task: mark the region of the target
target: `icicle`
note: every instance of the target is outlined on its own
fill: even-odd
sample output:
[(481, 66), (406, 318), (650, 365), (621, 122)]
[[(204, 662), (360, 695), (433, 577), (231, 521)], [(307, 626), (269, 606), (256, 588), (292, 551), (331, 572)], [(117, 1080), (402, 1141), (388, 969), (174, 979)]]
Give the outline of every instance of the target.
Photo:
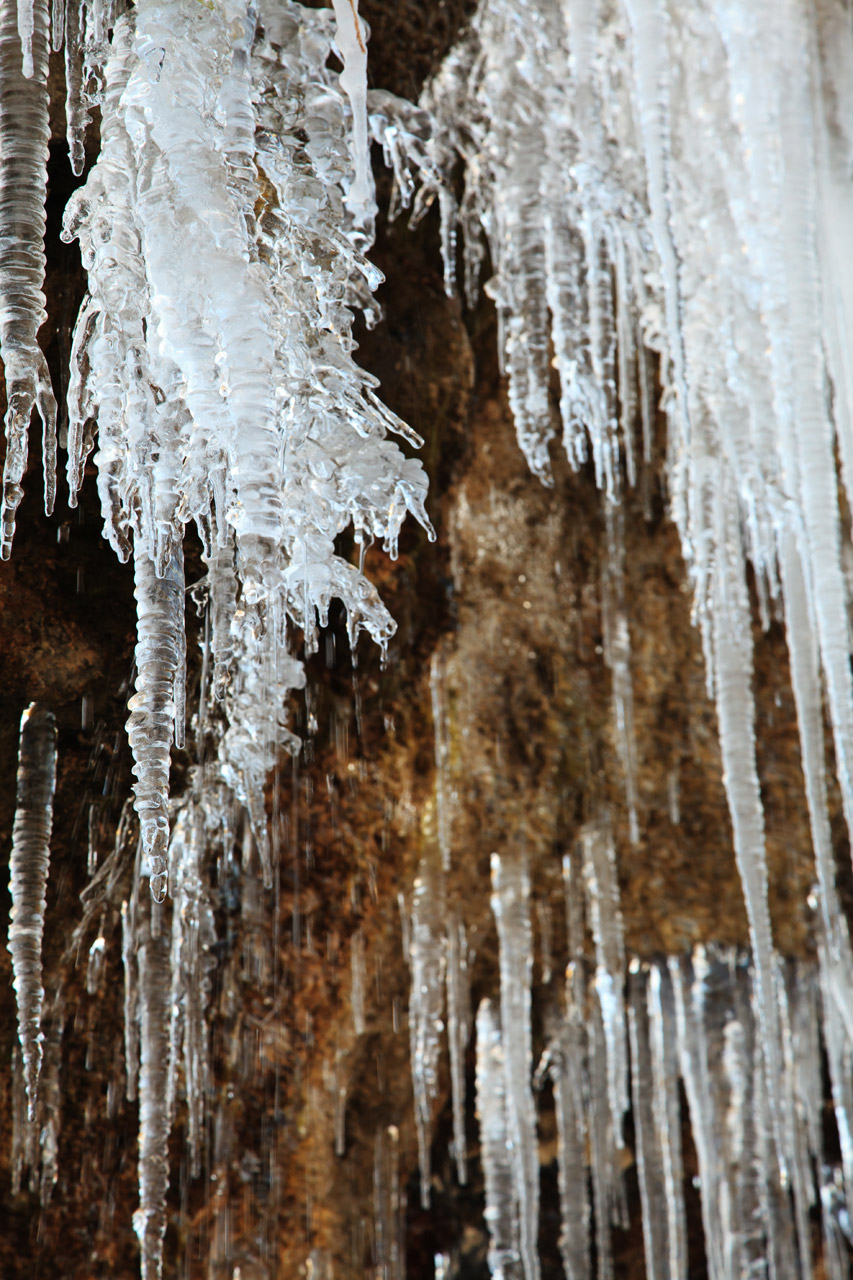
[(604, 815), (599, 821), (584, 828), (581, 835), (583, 854), (583, 870), (588, 915), (596, 951), (595, 987), (601, 1011), (602, 1026), (606, 1044), (606, 1076), (614, 1141), (618, 1147), (622, 1147), (622, 1119), (628, 1108), (628, 1061), (623, 988), (625, 969), (623, 928), (613, 842), (608, 816)]
[(135, 551), (135, 594), (137, 602), (136, 692), (129, 701), (131, 712), (127, 727), (137, 781), (135, 785), (135, 807), (140, 819), (142, 843), (153, 900), (162, 902), (166, 893), (168, 874), (167, 852), (169, 827), (167, 807), (169, 779), (169, 745), (174, 735), (176, 678), (186, 658), (180, 647), (183, 640), (184, 581), (182, 552), (174, 557), (165, 578), (159, 579), (144, 547), (136, 546)]
[[(133, 1224), (141, 1249), (141, 1280), (161, 1280), (163, 1260), (163, 1242), (166, 1225), (166, 1196), (169, 1184), (168, 1143), (170, 1124), (167, 1097), (167, 1083), (169, 1056), (168, 1033), (169, 969), (169, 937), (163, 929), (155, 938), (146, 918), (137, 937), (137, 954), (139, 970), (140, 1063), (139, 1076), (139, 1207), (133, 1215)], [(152, 915), (160, 908), (153, 902), (151, 909)]]
[(553, 1085), (557, 1127), (558, 1151), (558, 1173), (561, 1223), (560, 1248), (566, 1280), (589, 1280), (591, 1272), (591, 1224), (586, 1147), (588, 1135), (583, 1070), (585, 1054), (583, 1026), (574, 1008), (570, 1007), (568, 1020), (552, 1038), (546, 1051), (545, 1060)]
[(365, 1001), (365, 968), (366, 970), (364, 939), (363, 932), (359, 928), (353, 935), (351, 943), (351, 1001), (354, 1031), (357, 1036), (363, 1035), (366, 1030)]
[(734, 513), (727, 509), (721, 515), (720, 550), (728, 559), (716, 569), (714, 582), (713, 629), (716, 699), (725, 785), (733, 827), (734, 843), (750, 928), (756, 974), (756, 998), (761, 1027), (767, 1086), (782, 1178), (786, 1177), (784, 1140), (782, 1130), (781, 1044), (769, 906), (764, 835), (764, 818), (756, 763), (754, 729), (755, 711), (751, 685), (752, 663), (752, 637), (737, 529), (733, 529)]
[(532, 1064), (531, 989), (533, 954), (532, 926), (530, 916), (530, 884), (525, 860), (521, 854), (503, 856), (493, 853), (491, 858), (492, 886), (491, 904), (498, 928), (501, 995), (501, 1024), (513, 1030), (503, 1048), (505, 1075), (506, 1120), (509, 1138), (514, 1189), (518, 1210), (520, 1254), (526, 1280), (538, 1280), (540, 1272), (538, 1251), (539, 1163), (536, 1116), (531, 1085)]
[[(683, 1195), (683, 1169), (682, 1164), (676, 1027), (673, 991), (668, 971), (663, 966), (653, 965), (649, 972), (647, 990), (647, 1007), (651, 1079), (651, 1113), (653, 1140), (659, 1142), (666, 1213), (666, 1255), (663, 1273), (673, 1280), (684, 1280), (687, 1274), (686, 1219)], [(637, 1066), (632, 1064), (636, 1088), (642, 1078)]]
[(170, 1117), (174, 1116), (176, 1081), (182, 1043), (184, 1079), (188, 1118), (188, 1142), (192, 1175), (200, 1175), (205, 1111), (210, 1082), (206, 1009), (210, 994), (211, 949), (215, 940), (213, 912), (203, 874), (203, 840), (205, 819), (195, 800), (180, 810), (174, 825), (169, 850), (169, 862), (174, 904), (172, 917), (169, 1064), (167, 1083), (167, 1106)]
[(378, 1280), (404, 1280), (404, 1263), (405, 1255), (403, 1231), (404, 1225), (402, 1214), (403, 1202), (400, 1189), (399, 1150), (400, 1135), (395, 1125), (377, 1129), (374, 1144), (374, 1272)]
[(124, 1028), (126, 1085), (125, 1091), (128, 1101), (136, 1101), (139, 1055), (138, 988), (138, 964), (135, 946), (138, 905), (138, 893), (135, 885), (130, 901), (123, 901), (121, 911), (123, 975), (124, 975)]
[[(48, 107), (48, 0), (19, 0), (4, 0), (0, 6), (0, 79), (4, 88), (0, 104), (0, 349), (5, 369), (7, 408), (5, 421), (6, 445), (0, 526), (0, 557), (10, 557), (17, 509), (22, 497), (22, 483), (27, 463), (27, 437), (32, 410), (36, 406), (42, 423), (45, 510), (49, 515), (54, 505), (56, 456), (56, 406), (45, 359), (35, 337), (46, 316), (43, 287), (45, 263), (43, 242), (45, 223), (46, 168), (49, 136)], [(23, 58), (19, 27), (19, 11), (24, 39)]]
[(680, 1149), (677, 1164), (665, 1158), (680, 1147), (680, 1135), (672, 1123), (678, 1124), (677, 1108), (673, 1117), (670, 1091), (674, 1081), (667, 1079), (662, 1071), (655, 1072), (647, 1000), (650, 985), (648, 975), (638, 965), (629, 978), (628, 1018), (630, 1035), (633, 1112), (639, 1182), (643, 1221), (643, 1236), (648, 1280), (686, 1280), (686, 1256), (684, 1252), (684, 1213), (680, 1184), (675, 1181), (676, 1169), (680, 1175)]
[(602, 623), (604, 658), (611, 671), (613, 708), (617, 749), (623, 771), (630, 841), (635, 845), (639, 842), (637, 773), (638, 769), (634, 716), (633, 684), (631, 674), (631, 648), (624, 579), (624, 508), (605, 500), (606, 537), (606, 558), (602, 574)]
[(367, 117), (367, 32), (358, 12), (358, 0), (332, 0), (337, 22), (336, 41), (344, 66), (341, 76), (341, 85), (349, 98), (352, 110), (352, 150), (354, 178), (347, 196), (347, 203), (357, 225), (372, 237), (372, 226), (376, 210), (372, 172), (370, 165)]
[(9, 887), (12, 900), (8, 933), (8, 948), (11, 954), (18, 1019), (18, 1035), (23, 1057), (29, 1121), (35, 1122), (38, 1083), (42, 1060), (42, 1040), (41, 1020), (43, 1000), (41, 947), (43, 932), (56, 774), (56, 725), (53, 713), (34, 702), (21, 717), (17, 781), (17, 796), (12, 838)]
[(519, 1280), (526, 1275), (521, 1261), (517, 1199), (518, 1189), (511, 1157), (512, 1142), (507, 1113), (507, 1071), (499, 1017), (491, 1002), (484, 998), (479, 1007), (476, 1019), (476, 1094), (486, 1206), (484, 1216), (489, 1235), (488, 1266), (494, 1280)]
[[(597, 1001), (588, 1001), (585, 1035), (588, 1050), (588, 1130), (590, 1177), (595, 1215), (598, 1280), (613, 1280), (614, 1273), (611, 1225), (628, 1226), (624, 1186), (622, 1181), (616, 1131), (614, 1127), (609, 1088), (610, 1055), (604, 1031), (601, 1008)], [(619, 1146), (624, 1144), (618, 1135)]]
[(422, 1207), (429, 1208), (431, 1179), (430, 1156), (433, 1111), (438, 1095), (438, 1072), (443, 1024), (445, 969), (443, 894), (440, 869), (428, 857), (421, 860), (414, 884), (409, 947), (411, 974), (411, 987), (409, 1007), (410, 1051), (418, 1145)]
[(447, 925), (446, 946), (446, 980), (447, 1028), (450, 1062), (453, 1120), (453, 1150), (459, 1185), (467, 1185), (467, 1150), (465, 1126), (465, 1057), (471, 1034), (471, 1003), (467, 937), (463, 920), (455, 912), (450, 914)]
[(457, 799), (453, 785), (450, 762), (449, 713), (446, 666), (443, 654), (435, 652), (430, 661), (430, 687), (433, 721), (436, 776), (436, 800), (438, 837), (443, 870), (449, 872), (451, 864), (451, 834), (452, 812)]
[(673, 236), (670, 205), (670, 172), (672, 161), (671, 146), (669, 89), (665, 59), (668, 49), (669, 17), (664, 0), (623, 0), (633, 31), (634, 84), (637, 102), (637, 112), (645, 157), (648, 199), (655, 242), (663, 277), (664, 306), (672, 384), (677, 397), (681, 450), (678, 470), (671, 476), (673, 505), (677, 513), (688, 500), (684, 491), (683, 454), (690, 442), (687, 380), (681, 310), (681, 288), (678, 253)]

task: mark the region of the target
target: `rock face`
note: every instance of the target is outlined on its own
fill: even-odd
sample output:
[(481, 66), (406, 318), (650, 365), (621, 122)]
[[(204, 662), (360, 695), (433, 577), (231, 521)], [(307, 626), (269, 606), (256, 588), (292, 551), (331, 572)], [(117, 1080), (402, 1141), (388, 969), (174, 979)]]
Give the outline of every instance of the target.
[[(533, 1061), (538, 1062), (574, 947), (566, 922), (564, 868), (583, 829), (606, 813), (616, 849), (625, 952), (641, 961), (687, 953), (697, 942), (744, 948), (749, 938), (723, 785), (716, 727), (683, 564), (662, 487), (663, 422), (658, 422), (654, 465), (622, 505), (625, 611), (631, 630), (639, 840), (632, 841), (602, 608), (609, 572), (604, 509), (590, 469), (574, 473), (555, 455), (555, 487), (541, 487), (518, 452), (498, 364), (492, 304), (470, 311), (444, 295), (434, 214), (413, 231), (398, 223), (383, 227), (375, 259), (385, 274), (383, 324), (362, 336), (361, 361), (381, 378), (384, 401), (424, 437), (437, 546), (409, 527), (395, 564), (368, 550), (371, 572), (399, 626), (385, 669), (364, 641), (353, 660), (342, 617), (332, 617), (294, 718), (306, 744), (299, 760), (281, 759), (266, 796), (278, 856), (273, 890), (265, 890), (250, 840), (205, 869), (215, 897), (216, 940), (209, 953), (211, 1087), (198, 1170), (188, 1160), (186, 1106), (178, 1085), (165, 1248), (166, 1276), (228, 1278), (486, 1276), (484, 1182), (475, 1115), (474, 1012), (498, 991), (498, 937), (491, 900), (494, 859), (523, 859), (531, 882)], [(133, 648), (133, 578), (102, 541), (91, 474), (74, 513), (60, 495), (51, 520), (38, 513), (39, 476), (29, 474), (12, 560), (0, 567), (0, 844), (11, 848), (17, 729), (23, 707), (36, 700), (53, 710), (58, 724), (58, 773), (44, 949), (45, 1027), (42, 1156), (21, 1149), (23, 1078), (14, 1062), (15, 1022), (9, 953), (0, 951), (0, 1272), (7, 1277), (134, 1277), (140, 1264), (131, 1218), (137, 1202), (137, 1106), (126, 1098), (121, 909), (131, 890), (136, 832), (123, 808), (131, 786), (124, 722)], [(814, 875), (784, 637), (778, 624), (755, 634), (757, 725), (776, 948), (787, 957), (810, 958), (809, 887)], [(458, 33), (469, 5), (362, 2), (372, 33), (370, 76), (375, 84), (412, 97)], [(60, 389), (83, 273), (57, 227), (72, 180), (59, 141), (53, 143), (48, 231), (48, 358)], [(560, 1276), (557, 1120), (550, 1084), (543, 1084), (538, 1123), (541, 1200), (539, 1251), (543, 1276)], [(613, 1240), (618, 1275), (645, 1274), (631, 1127), (621, 1150), (630, 1215)], [(705, 1275), (694, 1150), (685, 1137), (684, 1168), (690, 1276)], [(174, 753), (173, 792), (178, 793), (192, 755)], [(467, 1139), (467, 1184), (460, 1184), (462, 1136)], [(201, 671), (197, 653), (191, 660), (190, 694)], [(419, 1057), (413, 1106), (411, 1053)], [(850, 865), (837, 834), (839, 868)], [(429, 1192), (420, 1183), (431, 1152)]]

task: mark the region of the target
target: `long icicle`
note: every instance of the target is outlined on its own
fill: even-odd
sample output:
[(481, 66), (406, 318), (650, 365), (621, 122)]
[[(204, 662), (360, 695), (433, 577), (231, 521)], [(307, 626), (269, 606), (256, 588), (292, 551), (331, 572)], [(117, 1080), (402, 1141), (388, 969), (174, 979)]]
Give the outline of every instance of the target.
[(184, 573), (182, 550), (175, 554), (164, 578), (159, 579), (142, 539), (135, 542), (135, 589), (138, 623), (136, 650), (136, 691), (128, 704), (131, 710), (127, 726), (136, 777), (134, 804), (140, 819), (143, 852), (147, 861), (152, 897), (159, 902), (165, 897), (167, 887), (168, 811), (170, 748), (175, 729), (175, 691), (180, 684), (185, 658), (183, 650)]
[(7, 946), (11, 954), (18, 1015), (18, 1023), (30, 1122), (35, 1120), (38, 1082), (42, 1060), (41, 1016), (44, 996), (41, 957), (56, 771), (56, 728), (53, 713), (37, 704), (33, 704), (22, 714), (17, 782), (17, 797), (10, 868), (10, 889), (12, 900)]
[(45, 510), (49, 515), (54, 505), (56, 458), (56, 404), (45, 359), (35, 337), (46, 316), (43, 287), (45, 268), (44, 241), (49, 126), (48, 115), (48, 0), (34, 0), (31, 17), (30, 58), (20, 42), (17, 0), (0, 0), (0, 269), (0, 353), (4, 362), (7, 403), (5, 423), (6, 449), (0, 517), (0, 557), (10, 558), (17, 509), (22, 497), (22, 482), (27, 462), (29, 422), (35, 406), (42, 420)]

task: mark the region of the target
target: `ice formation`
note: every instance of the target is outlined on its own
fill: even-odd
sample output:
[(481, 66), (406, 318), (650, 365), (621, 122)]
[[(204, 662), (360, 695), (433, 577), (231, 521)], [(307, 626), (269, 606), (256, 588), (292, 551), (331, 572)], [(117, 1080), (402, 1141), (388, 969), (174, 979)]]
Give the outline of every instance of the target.
[[(134, 893), (123, 908), (128, 1095), (138, 1092), (140, 1111), (140, 1206), (137, 1225), (145, 1274), (158, 1275), (162, 1264), (166, 1155), (181, 1041), (195, 1166), (205, 1088), (204, 951), (211, 926), (199, 864), (199, 846), (210, 849), (229, 804), (247, 810), (268, 884), (272, 879), (263, 787), (278, 750), (297, 743), (287, 724), (289, 695), (305, 681), (296, 650), (300, 633), (310, 653), (335, 597), (345, 604), (350, 638), (365, 630), (384, 647), (395, 627), (368, 578), (336, 550), (336, 537), (351, 526), (358, 544), (380, 539), (394, 556), (401, 523), (410, 511), (427, 527), (424, 469), (387, 438), (393, 432), (415, 447), (420, 441), (376, 396), (377, 381), (354, 363), (353, 311), (377, 315), (370, 295), (382, 278), (363, 254), (371, 246), (375, 205), (368, 139), (387, 143), (404, 201), (413, 193), (408, 162), (392, 151), (396, 131), (407, 137), (418, 112), (387, 94), (367, 102), (365, 27), (352, 0), (331, 12), (288, 3), (263, 9), (237, 0), (214, 6), (187, 0), (144, 0), (125, 13), (103, 4), (54, 6), (53, 44), (65, 44), (69, 140), (74, 171), (81, 172), (86, 114), (100, 107), (101, 154), (66, 209), (63, 236), (79, 241), (89, 287), (74, 333), (68, 403), (68, 486), (74, 506), (93, 449), (107, 538), (121, 559), (133, 558), (137, 607), (136, 685), (128, 722), (142, 850), (141, 868), (159, 905), (171, 887), (171, 926), (142, 910)], [(0, 8), (0, 64), (4, 85), (0, 116), (0, 342), (9, 394), (1, 553), (9, 555), (26, 456), (26, 431), (34, 404), (44, 421), (45, 505), (53, 502), (55, 406), (36, 332), (44, 316), (42, 235), (47, 137), (48, 7), (39, 0)], [(183, 746), (185, 729), (184, 534), (192, 524), (201, 541), (207, 578), (195, 590), (206, 612), (205, 704), (198, 715), (219, 762), (196, 770), (200, 784), (170, 835), (170, 745)], [(20, 994), (27, 1085), (33, 1105), (37, 1067), (37, 1000), (29, 978)], [(329, 65), (335, 52), (343, 59), (343, 74)]]
[(519, 440), (534, 473), (549, 483), (549, 447), (556, 429), (547, 404), (551, 359), (559, 375), (563, 444), (573, 467), (590, 458), (607, 507), (608, 559), (603, 593), (606, 648), (631, 829), (638, 830), (629, 637), (620, 598), (619, 495), (638, 475), (638, 436), (649, 460), (654, 410), (653, 352), (660, 358), (669, 497), (694, 589), (694, 608), (717, 708), (725, 782), (751, 935), (769, 1117), (782, 1180), (788, 1178), (783, 1049), (786, 996), (778, 981), (769, 916), (764, 824), (755, 752), (749, 569), (762, 623), (784, 612), (820, 888), (826, 963), (839, 991), (853, 980), (846, 929), (837, 906), (828, 844), (821, 685), (825, 694), (844, 812), (853, 831), (853, 690), (840, 490), (849, 507), (851, 494), (850, 265), (839, 233), (853, 211), (848, 169), (851, 33), (844, 5), (805, 6), (795, 0), (763, 9), (729, 0), (686, 7), (660, 0), (588, 5), (574, 0), (481, 0), (469, 32), (424, 93), (422, 104), (437, 121), (432, 154), (447, 174), (458, 156), (465, 171), (461, 203), (444, 198), (445, 245), (462, 229), (465, 292), (473, 298), (487, 242), (494, 275), (485, 286), (498, 307), (500, 351)]
[[(334, 13), (283, 2), (142, 0), (133, 8), (74, 0), (52, 9), (52, 47), (65, 49), (69, 143), (74, 171), (82, 173), (87, 113), (100, 108), (101, 154), (66, 210), (64, 236), (79, 241), (90, 287), (74, 333), (68, 400), (68, 488), (75, 503), (93, 450), (107, 539), (134, 566), (138, 619), (135, 689), (128, 726), (142, 839), (137, 863), (154, 901), (133, 885), (121, 907), (127, 1097), (139, 1099), (139, 1208), (134, 1219), (147, 1278), (162, 1273), (170, 1128), (184, 1091), (191, 1171), (201, 1170), (210, 1074), (207, 1015), (215, 926), (203, 860), (242, 841), (273, 885), (263, 788), (280, 749), (295, 746), (287, 707), (334, 598), (345, 603), (351, 641), (364, 629), (384, 647), (395, 627), (372, 584), (335, 547), (347, 527), (361, 546), (380, 538), (392, 555), (407, 511), (427, 527), (424, 470), (388, 437), (419, 440), (376, 396), (376, 381), (354, 363), (353, 310), (373, 321), (379, 272), (367, 261), (376, 210), (368, 146), (378, 142), (394, 172), (396, 203), (440, 202), (447, 288), (455, 288), (458, 232), (465, 294), (473, 302), (488, 245), (501, 358), (520, 446), (545, 485), (558, 421), (548, 405), (552, 369), (557, 370), (563, 447), (573, 468), (590, 462), (605, 505), (604, 647), (631, 840), (641, 831), (621, 502), (651, 461), (656, 413), (666, 417), (668, 494), (689, 571), (718, 720), (728, 802), (752, 938), (749, 957), (706, 945), (687, 958), (626, 961), (611, 814), (587, 822), (565, 861), (568, 976), (541, 1029), (532, 1027), (533, 899), (525, 848), (494, 853), (490, 894), (498, 941), (499, 998), (482, 998), (476, 1018), (476, 1094), (492, 1274), (537, 1280), (540, 1179), (536, 1100), (554, 1096), (563, 1271), (572, 1280), (614, 1275), (611, 1229), (627, 1225), (625, 1118), (631, 1108), (648, 1277), (682, 1279), (688, 1272), (680, 1084), (690, 1109), (710, 1280), (818, 1275), (815, 1222), (829, 1280), (847, 1275), (853, 1181), (853, 956), (838, 893), (829, 826), (823, 712), (826, 703), (842, 805), (853, 833), (853, 697), (844, 538), (853, 494), (853, 269), (850, 264), (853, 38), (843, 0), (749, 4), (741, 0), (481, 0), (468, 32), (415, 107), (366, 86), (366, 28), (354, 0), (334, 0)], [(0, 26), (0, 341), (8, 398), (0, 555), (11, 549), (33, 407), (42, 419), (46, 507), (54, 501), (56, 410), (42, 350), (48, 18), (45, 0), (1, 1)], [(424, 1205), (446, 1025), (458, 1180), (466, 1180), (465, 1057), (472, 1026), (465, 904), (447, 904), (457, 803), (445, 660), (437, 653), (431, 671), (436, 777), (434, 818), (411, 896), (409, 1035)], [(761, 623), (784, 616), (815, 857), (817, 966), (785, 964), (775, 952), (769, 917), (764, 820), (755, 750), (751, 593)], [(35, 1118), (41, 1046), (40, 943), (54, 767), (52, 720), (38, 709), (24, 717), (12, 867), (12, 950), (20, 1028), (15, 1169), (32, 1160), (33, 1135), (21, 1138), (24, 1095)], [(206, 575), (193, 592), (206, 617), (197, 757), (185, 796), (169, 800), (169, 751), (186, 733), (183, 536), (190, 525), (199, 535)], [(376, 1268), (401, 1275), (398, 1133), (375, 1131)], [(364, 935), (355, 932), (351, 948), (354, 1033), (367, 1032)], [(822, 1076), (824, 1051), (841, 1158), (825, 1148)], [(336, 1049), (334, 1145), (342, 1154), (347, 1084)], [(43, 1169), (55, 1169), (56, 1130), (41, 1129)], [(97, 990), (103, 951), (91, 949), (89, 982)], [(534, 1030), (547, 1043), (534, 1076)], [(464, 187), (457, 205), (452, 175), (459, 159)]]
[(45, 358), (35, 338), (46, 316), (43, 290), (45, 263), (43, 243), (49, 131), (47, 82), (49, 25), (47, 0), (35, 0), (28, 6), (12, 0), (4, 0), (0, 8), (0, 77), (4, 86), (0, 106), (0, 355), (4, 364), (7, 407), (5, 420), (6, 448), (0, 516), (0, 555), (6, 560), (10, 557), (17, 508), (23, 495), (22, 483), (27, 461), (29, 419), (35, 406), (42, 422), (45, 509), (49, 512), (53, 509), (56, 480), (56, 405)]
[(44, 994), (42, 983), (42, 948), (56, 772), (56, 728), (53, 713), (38, 704), (32, 704), (22, 715), (19, 747), (16, 808), (13, 828), (9, 886), (12, 902), (8, 932), (8, 948), (11, 954), (18, 1015), (18, 1032), (21, 1049), (29, 1120), (35, 1122), (37, 1091), (43, 1056), (41, 1019)]
[[(351, 639), (363, 628), (385, 645), (395, 626), (367, 578), (334, 550), (337, 535), (351, 524), (358, 540), (381, 538), (392, 555), (407, 510), (426, 523), (424, 470), (386, 438), (389, 431), (419, 441), (376, 397), (374, 380), (353, 362), (352, 307), (366, 305), (380, 275), (362, 256), (369, 232), (363, 80), (354, 51), (361, 30), (353, 8), (345, 28), (346, 84), (327, 66), (337, 31), (331, 13), (286, 5), (260, 29), (253, 8), (143, 2), (117, 21), (105, 60), (101, 154), (65, 213), (65, 236), (80, 239), (90, 291), (75, 331), (69, 411), (69, 486), (74, 500), (97, 425), (97, 467), (107, 536), (120, 556), (135, 555), (140, 619), (146, 610), (141, 581), (170, 581), (187, 524), (194, 523), (204, 547), (214, 697), (224, 708), (226, 727), (219, 743), (222, 775), (248, 810), (268, 866), (262, 791), (278, 745), (295, 742), (286, 725), (288, 694), (304, 682), (293, 633), (299, 628), (310, 650), (334, 596), (345, 602)], [(183, 728), (168, 697), (158, 712), (157, 739), (134, 735), (137, 795), (153, 886), (164, 892), (166, 743)], [(141, 716), (152, 675), (140, 624), (137, 695)], [(167, 663), (180, 672), (184, 656), (178, 651)], [(356, 132), (354, 172), (347, 138)]]

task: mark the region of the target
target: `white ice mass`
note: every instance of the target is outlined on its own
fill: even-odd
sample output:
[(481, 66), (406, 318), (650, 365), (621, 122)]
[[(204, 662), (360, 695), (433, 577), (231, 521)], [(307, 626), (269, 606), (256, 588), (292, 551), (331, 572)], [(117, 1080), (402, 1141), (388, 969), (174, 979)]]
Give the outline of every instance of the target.
[[(105, 0), (0, 0), (0, 341), (8, 398), (0, 555), (10, 555), (34, 408), (42, 421), (46, 509), (54, 505), (56, 403), (36, 335), (43, 318), (48, 46), (65, 50), (69, 142), (74, 172), (83, 172), (86, 117), (100, 110), (100, 155), (65, 211), (64, 237), (79, 240), (89, 288), (75, 328), (69, 381), (67, 483), (73, 506), (93, 451), (106, 536), (120, 558), (133, 561), (138, 618), (135, 684), (128, 724), (141, 838), (136, 885), (122, 908), (127, 1096), (139, 1095), (139, 1237), (145, 1278), (162, 1274), (170, 1129), (183, 1076), (192, 1172), (200, 1172), (208, 1062), (206, 1013), (215, 929), (202, 863), (242, 835), (273, 882), (263, 788), (280, 748), (299, 748), (288, 722), (289, 696), (305, 684), (296, 633), (310, 653), (336, 599), (344, 602), (352, 642), (362, 629), (385, 647), (395, 626), (372, 583), (334, 547), (343, 530), (394, 553), (407, 512), (427, 527), (425, 470), (391, 438), (419, 445), (354, 360), (353, 311), (373, 322), (379, 273), (369, 260), (376, 210), (369, 142), (382, 145), (401, 203), (439, 201), (448, 290), (459, 275), (473, 303), (488, 250), (501, 360), (520, 445), (534, 474), (549, 485), (556, 427), (548, 387), (556, 370), (563, 447), (573, 468), (591, 460), (605, 507), (604, 647), (631, 839), (641, 831), (621, 498), (650, 464), (655, 414), (666, 416), (668, 497), (688, 569), (718, 721), (724, 778), (751, 936), (750, 959), (708, 945), (685, 957), (626, 963), (610, 815), (588, 821), (566, 863), (570, 963), (563, 1002), (548, 1012), (543, 1063), (534, 1077), (531, 1001), (533, 895), (523, 848), (494, 854), (490, 894), (499, 942), (500, 995), (478, 1002), (476, 1089), (492, 1273), (537, 1280), (539, 1211), (537, 1092), (551, 1082), (557, 1124), (562, 1258), (567, 1280), (585, 1280), (612, 1276), (611, 1228), (625, 1223), (624, 1124), (631, 1109), (650, 1280), (687, 1277), (679, 1079), (690, 1110), (710, 1278), (847, 1276), (853, 1184), (853, 956), (838, 893), (829, 831), (824, 710), (847, 827), (853, 836), (853, 680), (850, 665), (849, 511), (853, 505), (853, 24), (845, 0), (480, 0), (467, 31), (414, 106), (366, 85), (367, 28), (354, 0), (334, 0), (334, 11), (274, 0), (142, 0), (126, 10)], [(464, 903), (448, 909), (444, 881), (455, 859), (445, 676), (438, 656), (432, 670), (437, 785), (435, 839), (411, 892), (410, 1039), (424, 1206), (444, 1032), (449, 1042), (457, 1177), (465, 1180), (464, 1059), (472, 1028)], [(783, 962), (772, 940), (752, 679), (752, 615), (785, 622), (815, 858), (817, 966)], [(22, 724), (10, 928), (26, 1100), (34, 1119), (42, 1053), (40, 952), (55, 762), (52, 717), (34, 708)], [(205, 578), (194, 589), (206, 617), (201, 707), (186, 708), (183, 541), (190, 525), (202, 544)], [(169, 800), (170, 750), (193, 720), (212, 746), (183, 796)], [(376, 1202), (389, 1222), (396, 1202), (396, 1138), (378, 1145)], [(842, 1167), (827, 1161), (822, 1128), (822, 1052), (828, 1068)], [(365, 1034), (363, 949), (353, 954), (356, 1036)], [(816, 1260), (810, 1219), (820, 1217), (821, 1261)]]

